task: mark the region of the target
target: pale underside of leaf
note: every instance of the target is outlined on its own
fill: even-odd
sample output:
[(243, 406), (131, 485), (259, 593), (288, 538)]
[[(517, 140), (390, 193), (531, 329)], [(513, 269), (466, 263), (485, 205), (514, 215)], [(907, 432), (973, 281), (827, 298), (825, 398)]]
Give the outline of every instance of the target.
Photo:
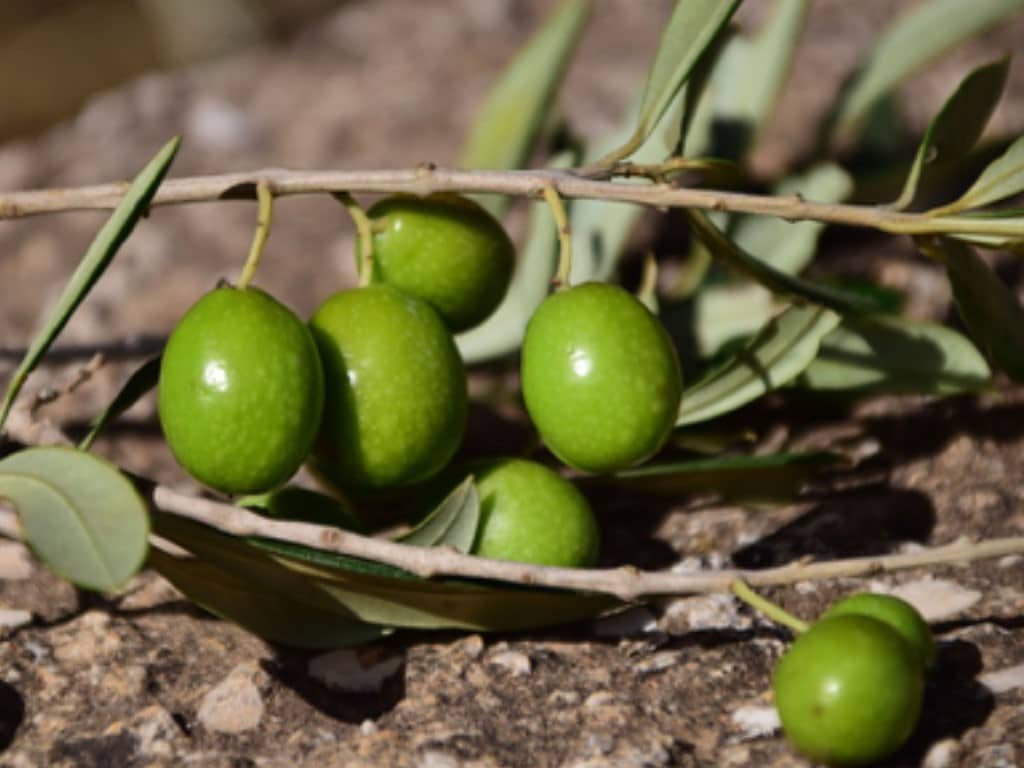
[(747, 404), (767, 392), (784, 385), (801, 373), (817, 355), (821, 340), (839, 324), (840, 316), (824, 307), (810, 305), (793, 305), (769, 322), (751, 342), (722, 365), (684, 391), (676, 423), (677, 427), (709, 420)]
[(149, 524), (145, 503), (129, 480), (105, 460), (65, 447), (28, 448), (0, 460), (0, 495), (9, 499), (17, 509), (26, 543), (57, 573), (83, 588), (106, 591), (119, 589), (135, 574), (145, 558)]
[(963, 196), (953, 203), (938, 209), (936, 213), (954, 213), (970, 209), (982, 207), (1005, 199), (1024, 191), (1024, 135), (1014, 141), (1005, 153), (991, 162)]
[(469, 476), (454, 489), (419, 525), (396, 540), (402, 543), (421, 547), (448, 546), (467, 554), (475, 541), (480, 515), (479, 495), (473, 477)]

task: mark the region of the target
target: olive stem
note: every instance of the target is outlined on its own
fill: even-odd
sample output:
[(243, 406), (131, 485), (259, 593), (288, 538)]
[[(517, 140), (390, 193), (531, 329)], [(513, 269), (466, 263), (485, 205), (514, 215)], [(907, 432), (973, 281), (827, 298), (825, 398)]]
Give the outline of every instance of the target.
[(543, 196), (550, 209), (557, 226), (559, 245), (559, 258), (556, 272), (552, 281), (552, 285), (557, 292), (569, 287), (572, 262), (572, 240), (570, 223), (565, 207), (557, 189), (552, 185), (548, 184), (543, 187)]
[(648, 251), (644, 257), (641, 281), (636, 293), (638, 300), (646, 306), (652, 313), (657, 314), (658, 310), (657, 285), (658, 265), (653, 252)]
[[(414, 169), (342, 171), (293, 171), (280, 169), (167, 179), (157, 192), (151, 206), (253, 198), (254, 176), (273, 181), (275, 196), (345, 192), (430, 194), (436, 192), (487, 193), (534, 198), (540, 197), (545, 186), (553, 186), (562, 198), (605, 200), (662, 208), (682, 208), (775, 216), (789, 221), (810, 220), (833, 224), (866, 227), (893, 234), (922, 235), (992, 235), (1014, 240), (1024, 239), (1024, 220), (945, 215), (941, 210), (921, 213), (898, 212), (874, 205), (816, 203), (795, 195), (772, 196), (665, 184), (627, 184), (608, 179), (617, 175), (615, 168), (557, 169), (502, 171), (448, 169), (426, 166)], [(18, 191), (0, 194), (0, 220), (60, 211), (113, 209), (124, 196), (125, 182), (82, 187)]]
[(358, 250), (357, 266), (359, 287), (364, 287), (372, 282), (374, 266), (373, 241), (374, 225), (364, 210), (349, 192), (343, 191), (333, 195), (345, 208), (351, 219), (357, 231)]
[(246, 289), (253, 278), (260, 262), (266, 242), (269, 236), (272, 223), (273, 203), (273, 194), (269, 182), (265, 179), (260, 179), (257, 183), (256, 187), (258, 203), (258, 217), (257, 224), (247, 260), (237, 282), (237, 287), (242, 290)]
[(730, 583), (730, 591), (738, 598), (749, 605), (757, 611), (773, 621), (789, 628), (796, 634), (803, 634), (809, 628), (809, 624), (794, 616), (778, 605), (768, 600), (754, 591), (743, 579), (738, 579)]

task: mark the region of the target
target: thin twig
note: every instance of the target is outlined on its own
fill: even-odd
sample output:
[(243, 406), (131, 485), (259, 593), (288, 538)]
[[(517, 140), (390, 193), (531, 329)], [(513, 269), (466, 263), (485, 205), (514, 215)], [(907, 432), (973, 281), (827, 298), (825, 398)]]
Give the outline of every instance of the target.
[[(268, 180), (277, 196), (342, 192), (387, 193), (403, 192), (422, 195), (444, 191), (490, 193), (539, 198), (550, 184), (563, 198), (583, 198), (629, 202), (647, 206), (689, 208), (769, 215), (791, 220), (811, 220), (872, 228), (895, 234), (985, 234), (1024, 238), (1024, 224), (1009, 219), (939, 216), (891, 211), (880, 207), (809, 202), (793, 195), (781, 196), (758, 195), (709, 189), (680, 188), (662, 184), (627, 184), (591, 178), (570, 170), (472, 171), (440, 168), (427, 165), (415, 169), (350, 171), (295, 171), (274, 169), (237, 173), (169, 179), (162, 184), (153, 202), (153, 206), (232, 199), (254, 199), (258, 179)], [(127, 188), (126, 182), (85, 187), (0, 193), (0, 219), (16, 218), (51, 212), (114, 208)]]

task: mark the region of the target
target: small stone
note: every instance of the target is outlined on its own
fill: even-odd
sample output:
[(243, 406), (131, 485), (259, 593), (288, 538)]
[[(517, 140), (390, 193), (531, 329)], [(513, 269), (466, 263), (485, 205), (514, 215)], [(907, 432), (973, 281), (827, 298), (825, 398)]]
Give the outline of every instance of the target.
[(12, 630), (30, 624), (34, 618), (28, 610), (0, 608), (0, 630)]
[(224, 733), (239, 733), (257, 728), (262, 718), (264, 707), (261, 695), (253, 679), (257, 671), (254, 664), (247, 663), (236, 666), (227, 677), (204, 696), (197, 714), (197, 718), (207, 730)]
[(981, 675), (977, 680), (995, 695), (1005, 693), (1024, 686), (1024, 663), (1015, 666), (1006, 668)]
[(360, 725), (360, 733), (364, 736), (370, 736), (375, 734), (379, 731), (378, 727), (374, 721), (370, 719), (364, 719)]
[(172, 742), (181, 738), (181, 731), (171, 715), (166, 709), (158, 705), (153, 705), (143, 709), (136, 713), (131, 722), (130, 729), (137, 739), (137, 750), (139, 754), (149, 756), (169, 756), (172, 751)]
[(32, 558), (27, 548), (19, 542), (5, 541), (0, 541), (0, 580), (17, 581), (25, 580), (31, 577), (34, 568)]
[(958, 741), (952, 738), (947, 738), (936, 743), (929, 749), (922, 762), (922, 768), (947, 768), (959, 764), (960, 752), (960, 745)]
[(654, 654), (649, 657), (638, 662), (633, 665), (633, 670), (640, 674), (650, 674), (657, 673), (676, 665), (679, 661), (681, 655), (677, 652), (663, 651)]
[(741, 730), (743, 739), (754, 739), (772, 734), (780, 728), (781, 724), (777, 710), (773, 706), (755, 705), (743, 705), (732, 712), (732, 722)]
[(951, 581), (926, 577), (922, 579), (897, 586), (891, 590), (891, 594), (901, 598), (912, 604), (927, 621), (931, 622), (950, 618), (961, 613), (979, 601), (982, 596), (981, 592), (965, 588)]
[(110, 627), (110, 616), (106, 613), (98, 611), (89, 611), (67, 625), (56, 641), (53, 649), (54, 657), (65, 664), (74, 665), (88, 665), (102, 660), (111, 656), (121, 648), (122, 642), (120, 638)]
[(500, 667), (504, 669), (514, 676), (526, 676), (531, 674), (532, 670), (532, 662), (528, 655), (522, 652), (510, 650), (499, 653), (493, 655), (487, 660), (489, 664)]
[(460, 762), (457, 757), (438, 750), (430, 749), (420, 754), (415, 764), (416, 768), (459, 768)]
[(547, 704), (552, 707), (559, 708), (563, 708), (574, 707), (580, 703), (580, 694), (575, 691), (565, 690), (555, 690), (547, 698)]
[(667, 631), (679, 633), (697, 630), (749, 629), (752, 625), (752, 619), (738, 611), (736, 600), (729, 595), (719, 594), (711, 594), (673, 600), (668, 605), (663, 618)]
[(1023, 561), (1024, 561), (1024, 556), (1017, 554), (1009, 555), (1000, 558), (997, 562), (997, 566), (1001, 568), (1009, 568), (1015, 566)]
[(596, 691), (588, 696), (584, 702), (583, 706), (588, 709), (594, 709), (615, 704), (617, 699), (611, 691)]
[(652, 632), (657, 629), (657, 619), (651, 611), (642, 605), (637, 607), (619, 612), (592, 622), (592, 630), (595, 636), (609, 638), (629, 637)]
[(181, 599), (181, 593), (165, 579), (154, 572), (145, 572), (142, 576), (142, 581), (138, 588), (128, 593), (120, 602), (120, 609), (128, 611), (141, 611)]
[(360, 654), (351, 650), (344, 649), (315, 656), (308, 662), (307, 671), (311, 677), (332, 689), (351, 692), (378, 692), (383, 689), (385, 683), (397, 674), (402, 668), (404, 660), (403, 656), (391, 656), (379, 659), (370, 654)]
[(469, 659), (474, 660), (480, 657), (484, 650), (485, 646), (484, 640), (480, 634), (473, 634), (462, 639), (455, 644), (456, 649), (466, 655)]

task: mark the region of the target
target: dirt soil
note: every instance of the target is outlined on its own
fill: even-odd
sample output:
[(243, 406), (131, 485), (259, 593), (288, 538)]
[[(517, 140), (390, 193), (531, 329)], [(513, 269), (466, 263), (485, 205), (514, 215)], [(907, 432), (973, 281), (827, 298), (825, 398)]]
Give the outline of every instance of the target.
[[(635, 608), (621, 616), (555, 630), (506, 635), (405, 632), (354, 651), (317, 654), (274, 647), (195, 608), (151, 572), (138, 577), (126, 595), (110, 599), (78, 593), (33, 560), (19, 543), (0, 541), (0, 766), (158, 766), (796, 766), (805, 765), (779, 735), (770, 696), (770, 673), (789, 636), (723, 595), (683, 597)], [(553, 4), (546, 0), (382, 0), (351, 3), (286, 40), (189, 69), (152, 74), (94, 98), (77, 117), (35, 138), (0, 147), (0, 190), (77, 185), (128, 177), (173, 133), (186, 138), (174, 175), (255, 169), (408, 167), (426, 160), (452, 164), (478, 99), (501, 66)], [(820, 559), (917, 549), (971, 536), (1021, 535), (1024, 518), (1024, 391), (1004, 386), (997, 395), (959, 399), (881, 398), (846, 412), (794, 399), (768, 399), (734, 421), (759, 431), (759, 450), (839, 447), (860, 459), (855, 468), (825, 479), (792, 504), (743, 506), (679, 497), (657, 505), (622, 497), (597, 499), (606, 544), (603, 562), (654, 568), (764, 567), (807, 555)], [(775, 589), (767, 593), (797, 614), (810, 618), (839, 596), (863, 589), (893, 590), (918, 604), (937, 630), (942, 650), (917, 734), (888, 765), (1008, 767), (1024, 764), (1024, 557)], [(219, 278), (236, 276), (246, 254), (256, 211), (250, 203), (222, 203), (154, 210), (65, 331), (50, 361), (32, 380), (29, 391), (60, 390), (98, 348), (107, 362), (91, 379), (44, 410), (47, 416), (74, 431), (102, 407), (140, 358), (154, 351), (186, 308)], [(818, 0), (781, 107), (754, 158), (759, 172), (774, 173), (810, 146), (815, 121), (878, 29), (908, 2)], [(0, 223), (0, 381), (5, 381), (104, 216), (75, 213)], [(564, 110), (587, 137), (614, 127), (642, 77), (672, 3), (667, 0), (601, 0), (565, 87)], [(352, 283), (352, 230), (334, 201), (306, 196), (281, 200), (259, 281), (304, 316), (337, 287)], [(827, 236), (823, 255), (909, 291), (915, 314), (946, 317), (950, 296), (939, 274), (915, 258), (909, 242), (843, 231)], [(901, 109), (918, 131), (968, 66), (1020, 45), (1024, 24), (1018, 20), (953, 53), (901, 91)], [(146, 400), (96, 447), (126, 468), (181, 489), (193, 489), (161, 442), (152, 400)], [(1024, 72), (1018, 60), (994, 133), (1024, 132)], [(523, 436), (497, 437), (480, 411), (470, 433), (475, 450), (510, 450)], [(770, 4), (749, 0), (739, 18), (756, 23)]]

